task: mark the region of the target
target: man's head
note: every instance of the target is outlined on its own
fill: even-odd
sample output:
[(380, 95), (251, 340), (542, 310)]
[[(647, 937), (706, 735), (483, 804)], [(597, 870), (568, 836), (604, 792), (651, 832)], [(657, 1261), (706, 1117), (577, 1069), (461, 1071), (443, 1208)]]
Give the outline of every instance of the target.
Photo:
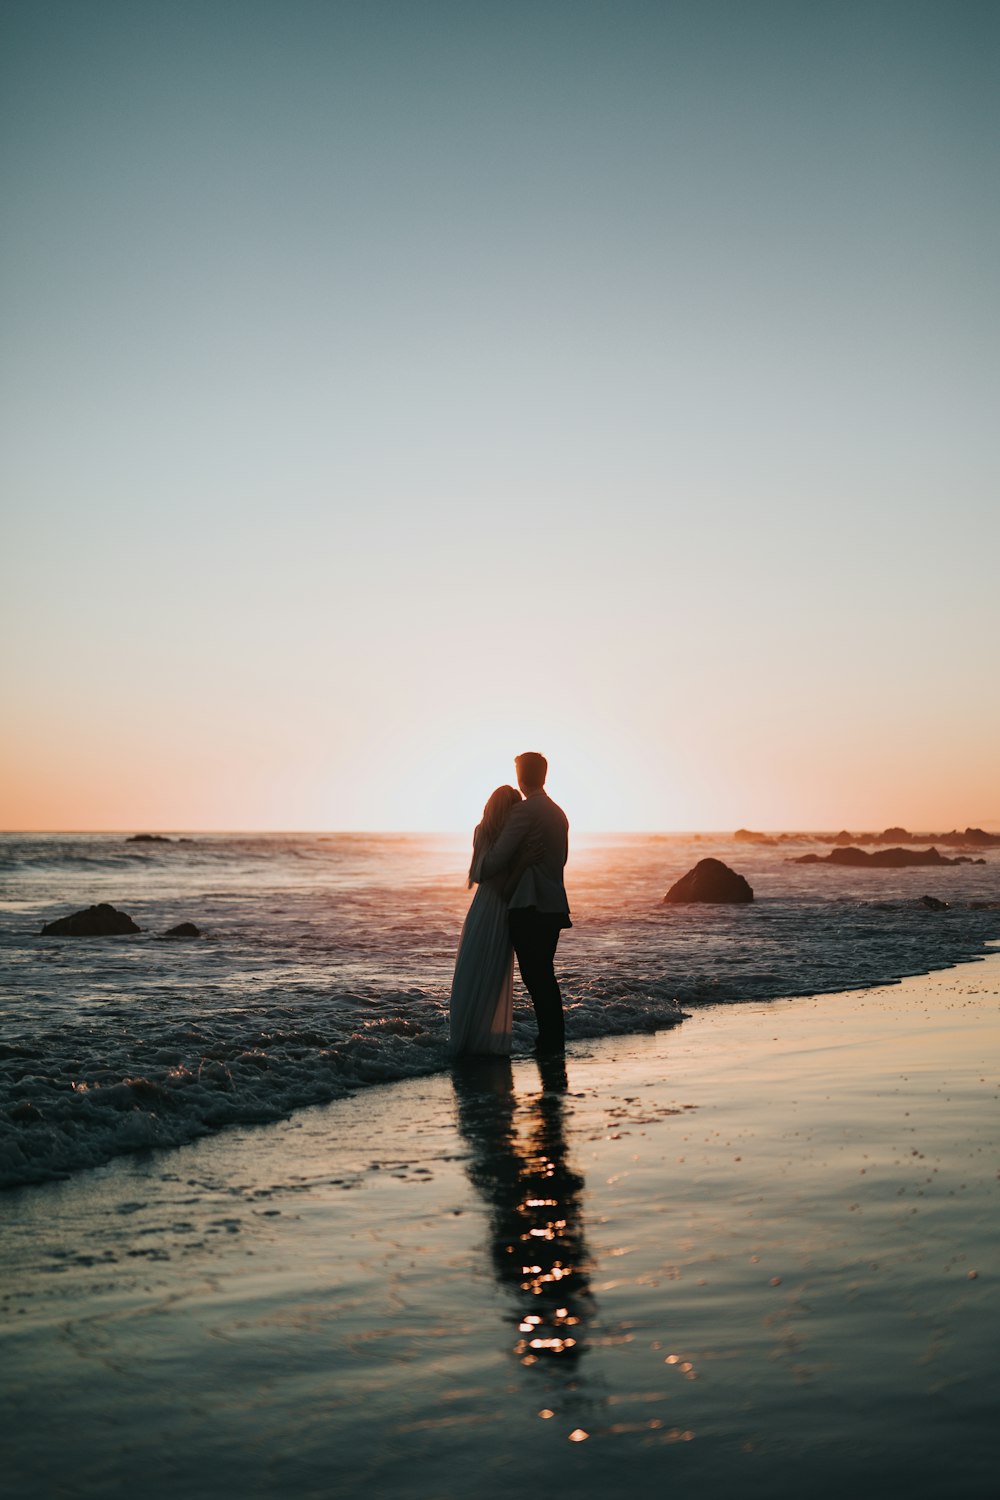
[(547, 759), (538, 752), (526, 752), (514, 757), (518, 783), (521, 790), (525, 795), (543, 789), (547, 773)]

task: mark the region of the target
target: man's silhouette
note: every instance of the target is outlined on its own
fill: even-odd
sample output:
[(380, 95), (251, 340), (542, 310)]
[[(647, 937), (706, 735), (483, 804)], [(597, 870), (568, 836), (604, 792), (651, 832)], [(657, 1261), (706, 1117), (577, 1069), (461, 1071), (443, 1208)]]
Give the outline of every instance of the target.
[(522, 863), (526, 854), (532, 861), (519, 873), (508, 900), (508, 923), (520, 973), (533, 1002), (538, 1025), (537, 1049), (541, 1054), (564, 1051), (564, 1020), (560, 990), (554, 974), (554, 958), (561, 930), (571, 926), (563, 875), (568, 849), (568, 819), (543, 790), (548, 768), (545, 757), (534, 751), (516, 756), (517, 781), (525, 799), (511, 809), (506, 825), (482, 864), (482, 879), (500, 875)]

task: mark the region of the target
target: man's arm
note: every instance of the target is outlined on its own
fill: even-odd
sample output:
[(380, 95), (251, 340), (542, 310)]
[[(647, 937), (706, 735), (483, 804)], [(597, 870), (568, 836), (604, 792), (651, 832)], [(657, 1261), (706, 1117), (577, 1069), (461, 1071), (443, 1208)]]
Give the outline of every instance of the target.
[(481, 868), (481, 880), (489, 879), (502, 873), (512, 864), (528, 833), (529, 826), (525, 811), (526, 803), (521, 803), (513, 808), (499, 837), (484, 857)]

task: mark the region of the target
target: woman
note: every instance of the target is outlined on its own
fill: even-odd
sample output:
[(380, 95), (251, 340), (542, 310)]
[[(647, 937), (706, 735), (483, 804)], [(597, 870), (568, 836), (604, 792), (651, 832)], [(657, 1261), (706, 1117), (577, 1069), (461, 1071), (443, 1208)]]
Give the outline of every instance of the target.
[(467, 885), (479, 884), (463, 926), (456, 960), (450, 1005), (452, 1051), (456, 1054), (510, 1054), (511, 1047), (513, 987), (513, 949), (509, 932), (504, 891), (510, 880), (506, 875), (481, 882), (480, 876), (483, 860), (503, 828), (512, 807), (521, 800), (518, 790), (506, 785), (497, 788), (487, 801), (482, 818), (474, 833), (472, 858)]

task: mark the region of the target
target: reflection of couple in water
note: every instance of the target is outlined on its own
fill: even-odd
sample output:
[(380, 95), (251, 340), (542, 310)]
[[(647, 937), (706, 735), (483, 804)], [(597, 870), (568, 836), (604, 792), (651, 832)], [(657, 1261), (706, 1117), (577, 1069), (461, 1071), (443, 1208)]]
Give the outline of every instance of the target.
[(478, 886), (465, 921), (458, 949), (450, 1005), (452, 1051), (458, 1055), (509, 1055), (511, 1048), (514, 955), (538, 1021), (538, 1054), (560, 1055), (564, 1047), (564, 1023), (561, 996), (554, 972), (554, 958), (561, 930), (571, 926), (563, 876), (568, 844), (568, 824), (564, 813), (544, 792), (548, 764), (542, 755), (532, 751), (515, 757), (519, 791), (502, 785), (490, 796), (474, 835), (469, 884)]
[[(489, 1208), (492, 1259), (498, 1282), (516, 1295), (518, 1335), (513, 1349), (525, 1366), (558, 1360), (560, 1369), (573, 1370), (586, 1345), (584, 1333), (592, 1312), (581, 1218), (582, 1179), (568, 1164), (563, 1115), (566, 1082), (562, 1001), (553, 963), (560, 932), (571, 925), (563, 877), (568, 841), (568, 819), (544, 791), (548, 763), (542, 755), (531, 751), (515, 758), (518, 787), (501, 786), (490, 796), (474, 835), (469, 884), (478, 886), (461, 933), (451, 997), (451, 1036), (459, 1129), (472, 1150), (466, 1170)], [(514, 955), (538, 1021), (537, 1059), (543, 1089), (520, 1104), (515, 1098), (510, 1061)]]
[(523, 1365), (558, 1362), (562, 1370), (573, 1370), (586, 1345), (586, 1328), (594, 1313), (587, 1270), (588, 1258), (581, 1221), (582, 1177), (569, 1166), (563, 1115), (566, 1081), (565, 1066), (559, 1058), (539, 1059), (542, 1091), (519, 1104), (514, 1094), (511, 1063), (502, 1057), (458, 1061), (453, 1073), (460, 1130), (470, 1148), (467, 1173), (489, 1208), (491, 1254), (497, 1282), (516, 1296), (518, 1337), (513, 1346)]

